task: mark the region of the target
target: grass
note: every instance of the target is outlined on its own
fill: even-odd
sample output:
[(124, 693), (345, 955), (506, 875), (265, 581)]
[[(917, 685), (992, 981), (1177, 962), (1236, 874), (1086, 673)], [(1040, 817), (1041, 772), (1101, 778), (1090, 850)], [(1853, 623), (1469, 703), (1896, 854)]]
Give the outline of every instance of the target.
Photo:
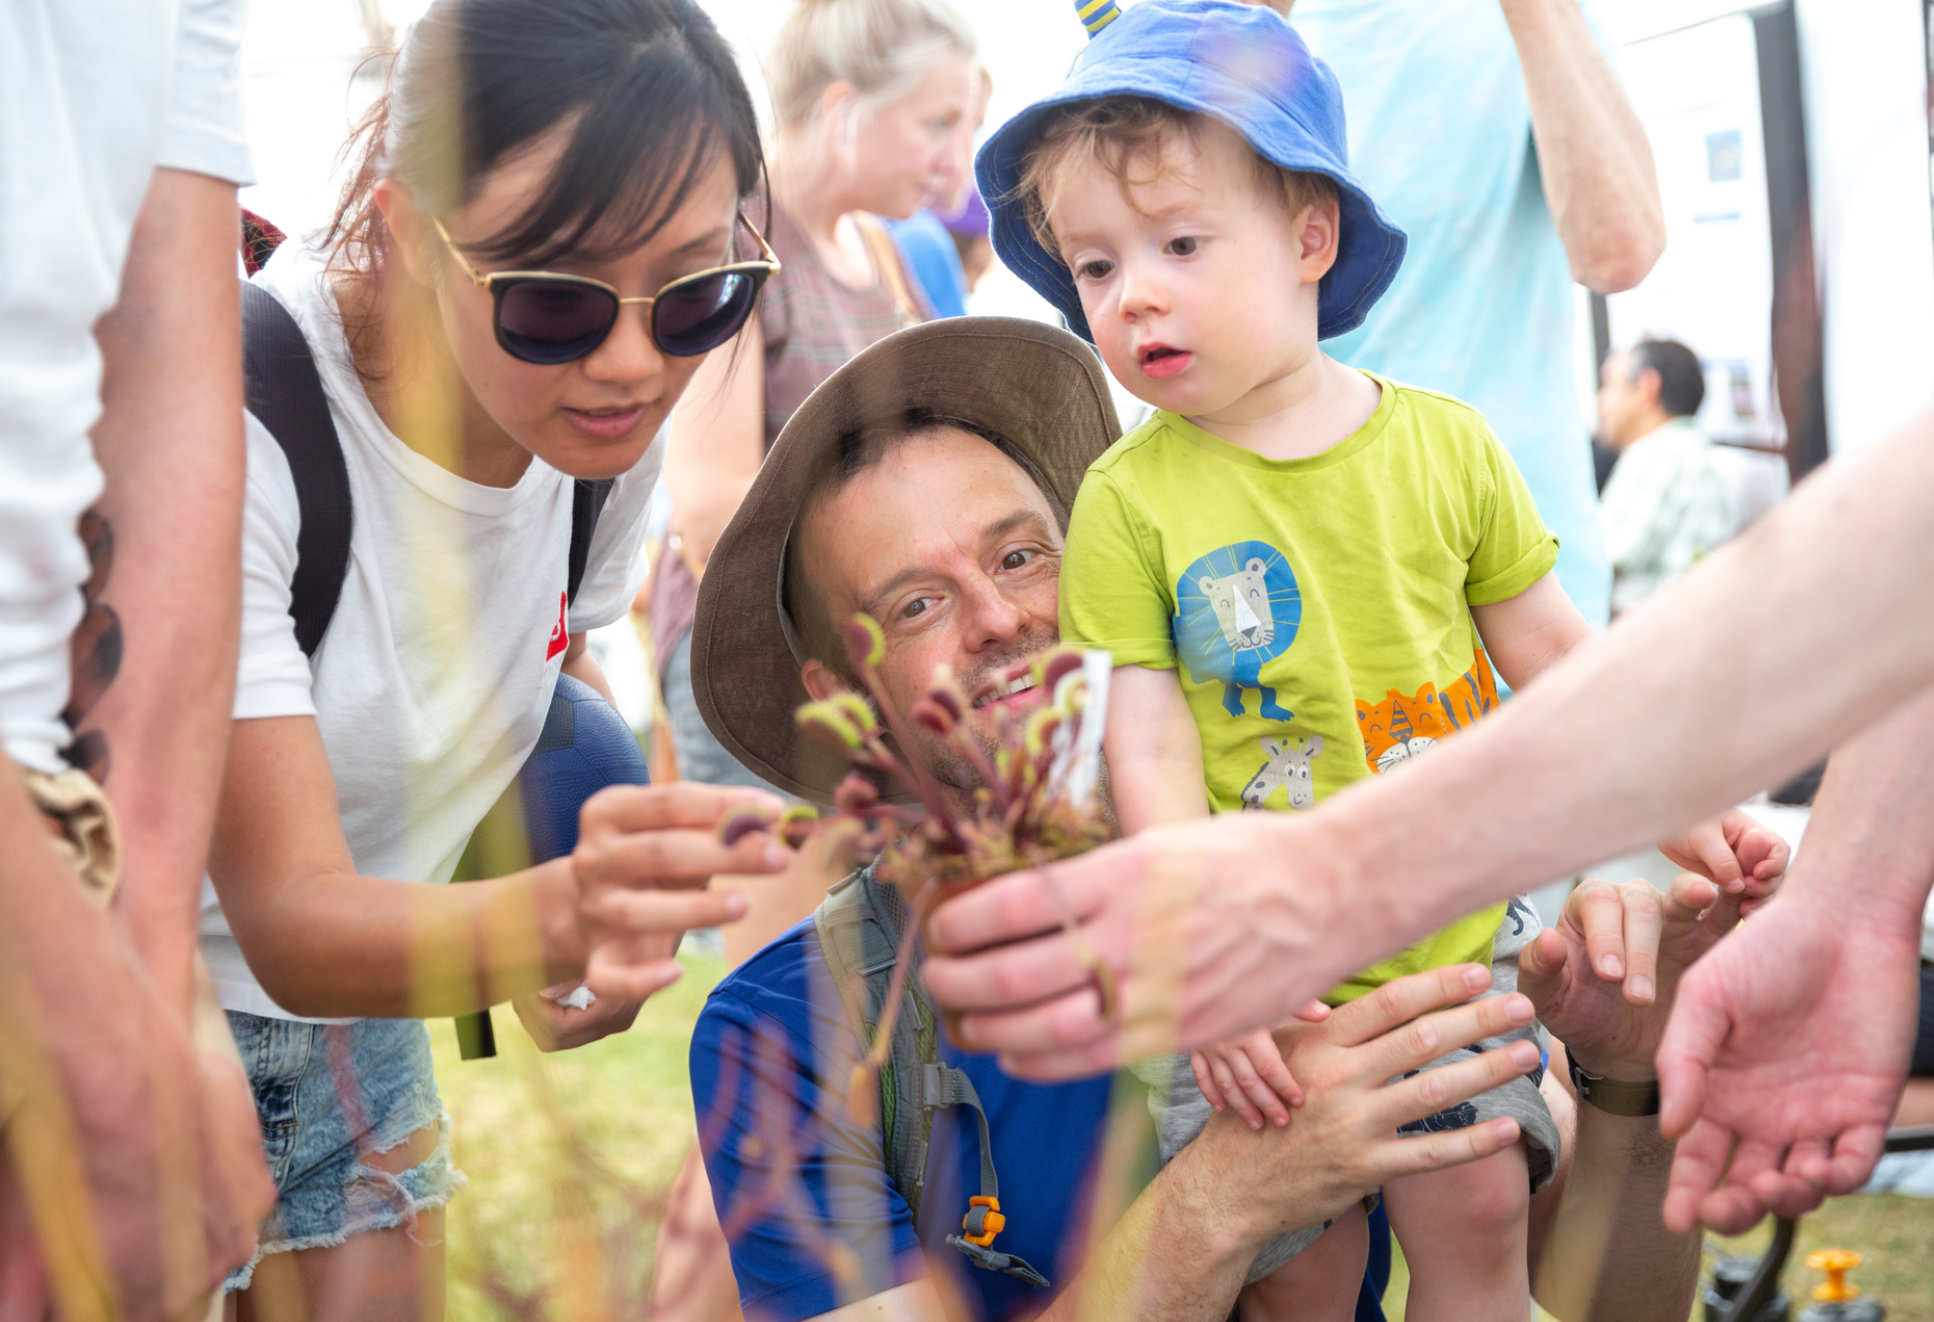
[[(1825, 1277), (1804, 1267), (1806, 1254), (1824, 1248), (1854, 1249), (1863, 1255), (1863, 1264), (1848, 1277), (1862, 1289), (1862, 1297), (1883, 1302), (1889, 1318), (1904, 1322), (1926, 1322), (1934, 1313), (1934, 1201), (1893, 1195), (1856, 1195), (1831, 1200), (1801, 1221), (1795, 1244), (1781, 1279), (1796, 1318), (1811, 1302), (1810, 1289)], [(1771, 1221), (1741, 1237), (1709, 1236), (1702, 1251), (1702, 1288), (1715, 1259), (1732, 1253), (1758, 1258), (1771, 1239)], [(1396, 1255), (1385, 1309), (1390, 1322), (1403, 1322), (1403, 1300), (1409, 1277), (1399, 1251)], [(1534, 1310), (1534, 1322), (1551, 1322), (1543, 1310)], [(1704, 1317), (1696, 1302), (1690, 1318)]]
[[(644, 1318), (661, 1194), (695, 1137), (685, 1055), (691, 1024), (723, 966), (717, 959), (686, 958), (687, 976), (647, 1004), (631, 1031), (578, 1050), (550, 1055), (539, 1054), (508, 1008), (494, 1013), (499, 1056), (489, 1060), (461, 1061), (448, 1020), (431, 1024), (440, 1087), (455, 1124), (458, 1160), (472, 1181), (451, 1206), (449, 1229), (449, 1317), (454, 1322)], [(1806, 1252), (1823, 1247), (1853, 1248), (1867, 1259), (1853, 1279), (1896, 1320), (1934, 1319), (1934, 1202), (1890, 1195), (1838, 1198), (1804, 1220), (1783, 1283), (1799, 1313), (1817, 1276), (1802, 1265)], [(1721, 1253), (1759, 1253), (1771, 1233), (1765, 1227), (1742, 1238), (1708, 1240), (1706, 1263)], [(1401, 1322), (1405, 1276), (1399, 1259), (1391, 1293), (1391, 1322)]]
[(658, 1218), (657, 1202), (695, 1138), (687, 1068), (689, 1031), (709, 989), (724, 972), (717, 959), (687, 958), (685, 978), (647, 1003), (632, 1030), (570, 1052), (540, 1054), (508, 1007), (493, 1012), (498, 1057), (461, 1061), (449, 1020), (431, 1026), (440, 1089), (454, 1122), (458, 1161), (471, 1180), (449, 1210), (449, 1316), (452, 1322), (494, 1322), (506, 1318), (643, 1318)]
[[(1889, 1318), (1910, 1322), (1934, 1318), (1934, 1201), (1894, 1195), (1857, 1195), (1832, 1200), (1800, 1222), (1794, 1249), (1782, 1278), (1782, 1286), (1792, 1298), (1796, 1315), (1810, 1303), (1810, 1289), (1825, 1277), (1803, 1266), (1808, 1252), (1829, 1247), (1858, 1250), (1865, 1262), (1849, 1276), (1866, 1297), (1884, 1303)], [(1770, 1223), (1745, 1236), (1729, 1239), (1714, 1237), (1706, 1244), (1705, 1263), (1724, 1253), (1760, 1254), (1771, 1237)]]

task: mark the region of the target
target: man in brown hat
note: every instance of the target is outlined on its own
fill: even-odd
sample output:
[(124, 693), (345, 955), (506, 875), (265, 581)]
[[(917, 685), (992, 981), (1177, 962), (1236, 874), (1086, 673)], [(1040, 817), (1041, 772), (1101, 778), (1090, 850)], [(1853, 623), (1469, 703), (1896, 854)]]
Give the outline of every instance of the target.
[[(691, 1063), (702, 1147), (743, 1304), (765, 1318), (843, 1316), (857, 1302), (881, 1315), (998, 1317), (1091, 1306), (1108, 1316), (1225, 1318), (1257, 1246), (1287, 1228), (1316, 1224), (1398, 1174), (1488, 1153), (1514, 1138), (1486, 1127), (1399, 1139), (1395, 1127), (1537, 1064), (1500, 1049), (1437, 1072), (1429, 1101), (1421, 1078), (1391, 1082), (1452, 1042), (1471, 1042), (1533, 1008), (1522, 995), (1466, 1000), (1486, 979), (1477, 968), (1440, 969), (1402, 981), (1281, 1039), (1311, 1097), (1287, 1128), (1254, 1132), (1223, 1114), (1124, 1210), (1102, 1162), (1113, 1080), (1044, 1085), (1015, 1079), (929, 1033), (930, 1124), (910, 1165), (892, 1093), (914, 1076), (891, 1067), (880, 1116), (856, 1121), (844, 1096), (862, 1038), (831, 978), (818, 924), (809, 920), (768, 945), (716, 989), (695, 1029)], [(699, 705), (720, 742), (765, 780), (824, 803), (844, 768), (799, 746), (792, 709), (844, 682), (834, 624), (863, 608), (883, 623), (887, 697), (906, 707), (942, 663), (968, 684), (1055, 643), (1061, 522), (1085, 468), (1117, 435), (1107, 390), (1091, 349), (1066, 334), (1030, 322), (967, 318), (927, 324), (876, 343), (833, 377), (796, 412), (715, 553), (696, 617), (693, 661)], [(1697, 1242), (1664, 1236), (1653, 1213), (1663, 1149), (1649, 1117), (1586, 1108), (1560, 1218), (1556, 1192), (1540, 1205), (1554, 1245), (1589, 1222), (1592, 1254), (1621, 1197), (1648, 1214), (1617, 1222), (1620, 1263), (1645, 1270), (1551, 1272), (1552, 1288), (1603, 1294), (1642, 1278), (1645, 1299), (1675, 1301), (1682, 1317), (1697, 1259)], [(1689, 962), (1736, 913), (1690, 879), (1666, 901), (1644, 886), (1588, 890), (1527, 952), (1525, 986), (1549, 1026), (1595, 1048), (1594, 1065), (1616, 1064), (1609, 1042), (1645, 1042), (1663, 1013), (1624, 1005), (1616, 984), (1559, 975), (1607, 932), (1602, 915), (1645, 906), (1655, 921), (1622, 923), (1633, 934), (1666, 926), (1665, 959)], [(898, 899), (864, 870), (843, 884), (861, 916), (897, 917)], [(911, 750), (953, 794), (971, 795), (973, 772), (929, 747)], [(1426, 1013), (1440, 1044), (1421, 1053), (1402, 1025)], [(1041, 699), (1023, 690), (998, 700), (1017, 708)]]

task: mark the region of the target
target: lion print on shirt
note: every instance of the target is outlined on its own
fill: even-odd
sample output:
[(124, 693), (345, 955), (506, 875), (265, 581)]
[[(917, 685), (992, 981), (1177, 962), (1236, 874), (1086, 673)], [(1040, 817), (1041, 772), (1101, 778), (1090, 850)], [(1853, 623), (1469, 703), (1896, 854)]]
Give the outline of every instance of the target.
[(1294, 714), (1277, 703), (1275, 689), (1260, 682), (1262, 666), (1283, 654), (1294, 641), (1301, 621), (1302, 602), (1294, 572), (1282, 554), (1266, 542), (1245, 541), (1218, 548), (1194, 560), (1176, 582), (1171, 632), (1179, 658), (1195, 683), (1223, 682), (1223, 709), (1234, 718), (1244, 716), (1246, 691), (1256, 691), (1258, 714), (1272, 721), (1289, 721)]

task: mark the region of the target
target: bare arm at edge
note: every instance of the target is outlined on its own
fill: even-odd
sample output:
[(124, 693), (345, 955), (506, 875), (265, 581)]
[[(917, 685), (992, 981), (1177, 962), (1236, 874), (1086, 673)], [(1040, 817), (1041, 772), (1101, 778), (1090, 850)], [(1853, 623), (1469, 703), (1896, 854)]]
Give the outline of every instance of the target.
[[(234, 183), (166, 167), (155, 171), (135, 226), (118, 301), (95, 330), (104, 358), (103, 413), (91, 437), (106, 480), (95, 529), (111, 546), (112, 566), (101, 595), (119, 644), (119, 668), (79, 728), (106, 749), (104, 784), (124, 831), (124, 877), (117, 906), (164, 996), (187, 1013), (200, 890), (226, 749), (235, 680), (240, 611), (240, 535), (244, 471), (237, 253), (239, 224)], [(114, 658), (92, 646), (103, 637), (84, 630), (76, 646), (77, 701), (88, 679), (101, 680)]]
[(601, 666), (588, 649), (588, 633), (571, 634), (561, 672), (588, 685), (615, 708), (617, 701)]

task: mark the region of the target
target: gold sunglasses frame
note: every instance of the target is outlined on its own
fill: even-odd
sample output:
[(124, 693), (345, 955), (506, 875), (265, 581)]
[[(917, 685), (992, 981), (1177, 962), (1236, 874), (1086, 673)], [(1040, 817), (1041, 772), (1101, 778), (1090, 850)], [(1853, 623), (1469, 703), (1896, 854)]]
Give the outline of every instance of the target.
[[(665, 284), (654, 295), (625, 297), (616, 287), (591, 277), (545, 270), (510, 270), (481, 274), (471, 265), (438, 217), (430, 217), (435, 230), (470, 282), (490, 293), (493, 301), (493, 331), (505, 352), (527, 362), (503, 345), (497, 321), (500, 304), (495, 284), (513, 280), (542, 279), (584, 285), (606, 292), (615, 299), (620, 314), (625, 305), (643, 305), (653, 310), (648, 326), (654, 346), (673, 357), (698, 355), (673, 355), (659, 339), (655, 326), (655, 305), (670, 292), (691, 283), (722, 274), (760, 272), (760, 290), (765, 282), (783, 268), (763, 234), (742, 212), (736, 212), (734, 221), (745, 226), (758, 244), (761, 257), (707, 268), (678, 278)], [(604, 343), (603, 338), (578, 358), (561, 360), (557, 365), (587, 357)], [(617, 321), (617, 313), (604, 333), (607, 338)]]

